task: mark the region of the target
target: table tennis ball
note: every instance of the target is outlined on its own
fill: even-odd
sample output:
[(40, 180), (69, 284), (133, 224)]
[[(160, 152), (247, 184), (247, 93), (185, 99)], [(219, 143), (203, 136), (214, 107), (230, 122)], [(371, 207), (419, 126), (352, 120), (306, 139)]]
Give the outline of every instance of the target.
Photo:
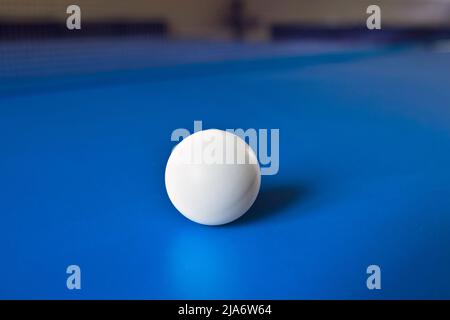
[(214, 129), (195, 132), (183, 140), (174, 148), (167, 162), (165, 174), (165, 184), (168, 195), (172, 203), (179, 212), (192, 221), (206, 225), (219, 225), (228, 223), (242, 216), (253, 204), (258, 194), (261, 181), (260, 167), (254, 152), (248, 144), (235, 134), (225, 131)]

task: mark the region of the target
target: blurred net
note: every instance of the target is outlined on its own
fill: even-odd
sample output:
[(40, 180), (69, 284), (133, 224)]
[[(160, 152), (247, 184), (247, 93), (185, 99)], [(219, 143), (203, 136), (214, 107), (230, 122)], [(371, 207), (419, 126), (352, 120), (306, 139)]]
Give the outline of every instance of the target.
[[(313, 3), (301, 0), (257, 0), (238, 1), (230, 0), (187, 0), (183, 1), (169, 0), (130, 0), (126, 2), (115, 0), (78, 0), (77, 4), (82, 8), (82, 29), (74, 31), (66, 28), (66, 9), (72, 2), (61, 0), (0, 0), (0, 80), (4, 84), (13, 80), (19, 83), (23, 78), (71, 75), (120, 70), (129, 70), (189, 63), (301, 54), (339, 51), (344, 47), (338, 44), (316, 45), (313, 39), (341, 40), (369, 38), (364, 22), (366, 1), (344, 0), (332, 2), (320, 0)], [(397, 17), (415, 17), (426, 25), (414, 26), (412, 36), (426, 38), (439, 32), (444, 39), (449, 34), (450, 14), (450, 0), (408, 1), (396, 0), (400, 9), (404, 8), (403, 15), (386, 10), (387, 21), (396, 21)], [(226, 42), (234, 35), (241, 40), (245, 37), (250, 38), (255, 34), (263, 40), (278, 39), (309, 39), (307, 43), (271, 44), (267, 42)], [(406, 28), (411, 31), (410, 27), (400, 23), (400, 27), (395, 30), (387, 25), (380, 35)]]

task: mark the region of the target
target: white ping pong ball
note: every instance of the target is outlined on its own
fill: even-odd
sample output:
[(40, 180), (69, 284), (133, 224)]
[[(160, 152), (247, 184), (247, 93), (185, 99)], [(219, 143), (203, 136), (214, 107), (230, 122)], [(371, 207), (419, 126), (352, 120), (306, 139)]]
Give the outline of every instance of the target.
[(255, 153), (247, 143), (235, 134), (225, 131), (214, 129), (195, 132), (183, 140), (174, 148), (167, 162), (165, 173), (165, 184), (168, 195), (175, 208), (187, 218), (200, 224), (209, 225), (219, 225), (231, 222), (239, 218), (252, 206), (259, 192), (261, 181), (260, 167)]

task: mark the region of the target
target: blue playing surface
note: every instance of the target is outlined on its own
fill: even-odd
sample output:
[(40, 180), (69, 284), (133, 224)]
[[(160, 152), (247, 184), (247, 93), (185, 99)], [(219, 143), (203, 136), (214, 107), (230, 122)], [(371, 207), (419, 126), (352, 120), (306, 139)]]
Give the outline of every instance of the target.
[[(9, 64), (18, 70), (4, 70), (0, 80), (0, 298), (63, 299), (218, 299), (348, 299), (450, 298), (450, 54), (430, 46), (358, 46), (329, 44), (298, 45), (275, 44), (257, 45), (177, 43), (157, 60), (148, 43), (138, 39), (119, 52), (113, 40), (101, 47), (96, 60), (79, 59), (72, 65), (52, 65), (52, 71), (36, 58), (34, 70), (12, 54)], [(280, 169), (277, 175), (263, 177), (261, 192), (253, 208), (242, 219), (222, 227), (207, 227), (190, 222), (175, 210), (165, 193), (164, 168), (173, 145), (169, 137), (175, 128), (193, 129), (193, 120), (203, 120), (203, 128), (280, 128)], [(66, 289), (67, 265), (78, 264), (82, 271), (82, 287), (79, 291)], [(368, 290), (366, 268), (373, 263), (381, 267), (382, 290)], [(110, 71), (108, 66), (128, 53), (139, 56)], [(109, 51), (103, 70), (98, 62), (106, 45), (118, 51)], [(54, 46), (64, 53), (59, 44), (47, 43), (45, 53)]]

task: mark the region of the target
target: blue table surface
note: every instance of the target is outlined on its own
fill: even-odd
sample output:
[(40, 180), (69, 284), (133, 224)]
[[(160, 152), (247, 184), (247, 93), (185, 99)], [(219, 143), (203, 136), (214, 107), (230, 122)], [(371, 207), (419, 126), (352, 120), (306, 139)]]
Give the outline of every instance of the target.
[[(213, 59), (217, 53), (178, 63), (174, 54), (170, 63), (88, 73), (57, 74), (41, 77), (24, 74), (14, 79), (15, 70), (2, 74), (0, 95), (0, 298), (51, 299), (350, 299), (450, 298), (450, 53), (423, 46), (370, 46), (359, 48), (349, 45), (344, 50), (331, 50), (328, 44), (319, 45), (303, 53), (281, 47), (277, 43), (265, 45), (268, 53), (265, 57), (258, 46), (234, 47), (229, 52), (244, 51), (244, 55)], [(240, 221), (220, 227), (208, 227), (192, 223), (176, 211), (167, 197), (164, 184), (164, 168), (174, 142), (170, 141), (170, 133), (177, 128), (193, 129), (193, 120), (202, 120), (204, 128), (280, 128), (280, 169), (277, 175), (263, 177), (260, 195), (253, 208)], [(67, 290), (66, 285), (66, 266), (78, 264), (82, 271), (82, 290)], [(382, 290), (368, 290), (366, 268), (373, 263), (381, 267)], [(191, 52), (192, 43), (177, 43), (178, 52)], [(93, 66), (96, 62), (78, 60), (79, 67)], [(212, 46), (202, 45), (193, 51), (208, 52)], [(19, 68), (17, 57), (11, 56), (10, 65)], [(35, 68), (48, 72), (38, 59)], [(140, 42), (131, 47), (139, 52)]]

